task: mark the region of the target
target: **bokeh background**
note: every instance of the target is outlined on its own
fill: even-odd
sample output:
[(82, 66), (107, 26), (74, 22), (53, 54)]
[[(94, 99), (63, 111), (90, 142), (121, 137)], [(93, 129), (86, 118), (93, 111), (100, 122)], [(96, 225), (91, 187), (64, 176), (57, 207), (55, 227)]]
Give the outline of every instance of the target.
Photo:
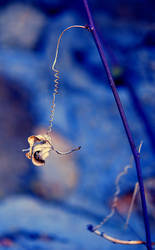
[[(56, 109), (52, 135), (53, 144), (58, 149), (64, 151), (80, 145), (82, 146), (80, 151), (68, 156), (58, 156), (52, 152), (44, 168), (36, 168), (25, 156), (21, 149), (28, 147), (27, 138), (31, 135), (46, 132), (49, 124), (50, 108), (54, 86), (54, 75), (51, 69), (55, 54), (57, 40), (62, 30), (71, 25), (77, 24), (84, 25), (88, 23), (82, 1), (46, 0), (27, 0), (19, 1), (0, 0), (0, 162), (0, 249), (38, 249), (97, 250), (104, 249), (109, 250), (122, 248), (92, 234), (86, 230), (86, 224), (96, 225), (109, 213), (115, 188), (115, 179), (125, 166), (132, 162), (131, 152), (105, 72), (103, 68), (96, 48), (90, 33), (82, 29), (73, 29), (66, 32), (63, 37), (56, 66), (60, 72), (60, 84), (59, 93), (56, 97)], [(126, 0), (110, 1), (89, 0), (90, 5), (103, 45), (106, 56), (123, 104), (137, 147), (143, 141), (141, 156), (142, 169), (147, 197), (152, 239), (155, 238), (155, 195), (155, 172), (154, 167), (155, 135), (154, 131), (155, 123), (155, 88), (154, 84), (155, 76), (155, 62), (153, 57), (155, 41), (155, 25), (154, 12), (155, 2), (151, 0)], [(122, 178), (120, 185), (121, 190), (116, 214), (110, 221), (105, 224), (102, 230), (110, 235), (124, 239), (145, 239), (142, 213), (138, 195), (133, 210), (128, 229), (123, 229), (135, 184), (137, 180), (134, 165), (127, 175)], [(133, 249), (146, 249), (143, 245)]]

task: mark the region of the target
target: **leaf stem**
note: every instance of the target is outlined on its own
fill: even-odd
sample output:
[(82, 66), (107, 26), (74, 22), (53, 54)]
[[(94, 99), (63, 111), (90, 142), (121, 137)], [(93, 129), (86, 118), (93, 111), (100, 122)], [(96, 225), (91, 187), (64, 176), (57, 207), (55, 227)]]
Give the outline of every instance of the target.
[(109, 82), (111, 88), (118, 108), (123, 124), (129, 143), (132, 151), (135, 162), (137, 174), (137, 177), (139, 184), (141, 199), (143, 212), (143, 216), (145, 228), (146, 238), (146, 246), (148, 250), (152, 250), (151, 241), (150, 228), (149, 223), (147, 209), (145, 195), (144, 191), (144, 187), (141, 169), (140, 166), (140, 155), (137, 150), (133, 139), (130, 130), (126, 116), (119, 96), (114, 82), (108, 65), (105, 57), (100, 38), (99, 37), (95, 27), (91, 12), (89, 8), (87, 0), (83, 0), (84, 5), (87, 15), (89, 23), (89, 27), (92, 34), (99, 53), (101, 58), (102, 63), (105, 69)]

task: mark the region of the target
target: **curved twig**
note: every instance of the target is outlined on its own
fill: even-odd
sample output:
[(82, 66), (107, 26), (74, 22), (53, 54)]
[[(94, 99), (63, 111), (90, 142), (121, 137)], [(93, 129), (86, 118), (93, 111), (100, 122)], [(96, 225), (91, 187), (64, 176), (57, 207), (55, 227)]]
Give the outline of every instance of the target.
[[(90, 232), (92, 232), (101, 237), (102, 237), (107, 240), (115, 244), (128, 245), (146, 245), (146, 242), (145, 241), (137, 240), (123, 240), (116, 238), (113, 237), (108, 235), (109, 234), (107, 234), (103, 232), (98, 231), (100, 230), (95, 230), (92, 225), (88, 225), (87, 228)], [(155, 242), (152, 242), (152, 246), (155, 245)]]

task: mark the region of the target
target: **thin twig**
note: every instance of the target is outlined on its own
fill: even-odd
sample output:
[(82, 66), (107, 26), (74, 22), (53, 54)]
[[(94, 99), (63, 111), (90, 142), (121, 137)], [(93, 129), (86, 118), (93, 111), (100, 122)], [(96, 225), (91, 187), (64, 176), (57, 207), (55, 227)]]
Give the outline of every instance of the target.
[(146, 238), (146, 245), (148, 250), (152, 250), (151, 241), (150, 228), (149, 223), (147, 210), (146, 201), (145, 197), (143, 180), (140, 165), (140, 160), (139, 153), (138, 153), (128, 125), (128, 122), (121, 102), (119, 96), (114, 82), (106, 59), (104, 53), (102, 46), (102, 44), (95, 27), (91, 12), (89, 8), (87, 0), (83, 0), (84, 5), (87, 15), (89, 22), (89, 26), (92, 34), (99, 53), (109, 81), (118, 109), (120, 114), (127, 137), (133, 154), (136, 166), (137, 176), (139, 184), (141, 199), (143, 212), (143, 216), (145, 228)]
[(138, 181), (135, 185), (134, 191), (132, 197), (131, 203), (129, 209), (128, 214), (125, 225), (125, 228), (127, 228), (129, 221), (133, 208), (133, 207), (137, 193), (139, 189), (139, 186)]
[[(127, 245), (146, 245), (146, 242), (145, 241), (137, 240), (121, 240), (117, 238), (112, 237), (107, 234), (103, 232), (101, 232), (98, 230), (94, 230), (94, 229), (92, 225), (88, 225), (87, 228), (90, 232), (92, 232), (101, 237), (102, 237), (107, 240), (111, 242), (116, 244)], [(152, 242), (152, 246), (155, 245), (155, 242)]]
[[(134, 190), (132, 197), (131, 203), (129, 209), (126, 221), (124, 228), (126, 229), (128, 225), (129, 221), (133, 208), (135, 200), (137, 193), (139, 190), (139, 184), (140, 183), (136, 182)], [(141, 142), (138, 149), (139, 154), (140, 154), (143, 142), (142, 140)]]

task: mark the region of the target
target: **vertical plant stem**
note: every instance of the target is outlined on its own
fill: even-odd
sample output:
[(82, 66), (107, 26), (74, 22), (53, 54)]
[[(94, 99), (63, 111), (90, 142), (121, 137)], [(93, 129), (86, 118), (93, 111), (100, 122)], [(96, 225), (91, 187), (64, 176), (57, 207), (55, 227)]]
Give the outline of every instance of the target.
[(84, 6), (88, 17), (89, 23), (89, 27), (92, 34), (99, 53), (109, 81), (115, 100), (122, 120), (127, 137), (134, 157), (139, 185), (141, 198), (143, 214), (144, 223), (145, 227), (146, 239), (146, 246), (148, 250), (152, 249), (151, 243), (151, 239), (149, 223), (147, 210), (146, 201), (145, 197), (143, 180), (140, 165), (140, 155), (136, 148), (134, 141), (132, 137), (125, 113), (118, 94), (116, 87), (114, 82), (108, 65), (104, 54), (102, 46), (101, 41), (96, 30), (94, 23), (88, 4), (87, 0), (83, 0)]

